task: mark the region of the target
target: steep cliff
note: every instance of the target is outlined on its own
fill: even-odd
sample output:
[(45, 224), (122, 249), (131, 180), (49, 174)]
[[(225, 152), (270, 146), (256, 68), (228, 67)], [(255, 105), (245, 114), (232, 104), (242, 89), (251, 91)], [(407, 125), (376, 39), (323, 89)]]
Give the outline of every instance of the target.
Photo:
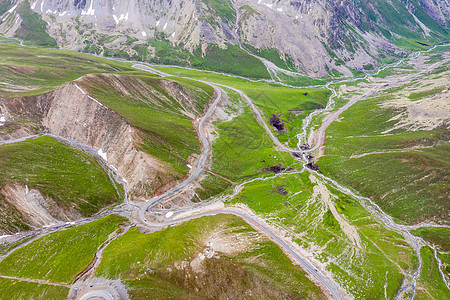
[[(126, 180), (131, 195), (135, 200), (144, 197), (148, 198), (160, 187), (183, 176), (182, 172), (161, 156), (164, 148), (152, 153), (152, 147), (171, 147), (166, 149), (183, 163), (187, 164), (187, 156), (198, 151), (199, 145), (192, 128), (183, 129), (179, 122), (183, 122), (191, 128), (190, 119), (201, 113), (196, 92), (174, 81), (157, 79), (154, 87), (135, 77), (104, 74), (106, 75), (88, 75), (42, 95), (3, 100), (3, 110), (10, 115), (38, 122), (44, 131), (88, 145), (98, 149), (98, 154), (118, 170), (119, 175)], [(144, 112), (141, 119), (128, 122), (126, 118), (88, 94), (88, 89), (101, 86), (112, 93), (103, 97), (122, 97), (132, 108)], [(151, 132), (151, 126), (159, 126), (157, 121), (139, 107), (141, 101), (146, 101), (144, 105), (152, 108), (148, 113), (159, 111), (168, 116), (178, 129), (173, 134), (182, 134), (186, 140), (175, 141), (184, 144), (177, 150), (164, 139), (180, 139), (176, 136), (171, 136), (170, 132), (160, 137), (157, 132)], [(196, 144), (190, 145), (190, 136), (183, 134), (184, 129), (190, 131)], [(118, 100), (110, 106), (124, 107), (122, 101)], [(167, 127), (159, 129), (166, 131)], [(152, 139), (157, 141), (152, 145)]]

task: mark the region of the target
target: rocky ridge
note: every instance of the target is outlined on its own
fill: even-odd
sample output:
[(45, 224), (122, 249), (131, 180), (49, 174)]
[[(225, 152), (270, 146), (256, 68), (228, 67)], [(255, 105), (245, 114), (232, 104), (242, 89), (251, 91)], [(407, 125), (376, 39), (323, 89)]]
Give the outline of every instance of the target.
[[(392, 55), (401, 56), (404, 52), (398, 39), (405, 39), (414, 44), (416, 40), (432, 43), (448, 39), (448, 30), (450, 11), (447, 1), (416, 0), (387, 1), (381, 0), (370, 2), (351, 0), (340, 1), (334, 0), (237, 0), (233, 1), (165, 0), (126, 1), (110, 0), (106, 1), (86, 0), (32, 0), (29, 7), (47, 22), (47, 30), (61, 48), (107, 55), (149, 59), (155, 56), (158, 45), (155, 40), (169, 44), (173, 51), (180, 49), (186, 50), (194, 57), (207, 55), (209, 45), (217, 45), (224, 50), (230, 45), (241, 45), (249, 51), (274, 50), (291, 68), (312, 76), (326, 76), (330, 73), (352, 76), (352, 70), (365, 71), (364, 66), (376, 65), (378, 61)], [(0, 31), (13, 37), (23, 21), (15, 5), (23, 0), (10, 0), (10, 8), (3, 13), (0, 24)]]

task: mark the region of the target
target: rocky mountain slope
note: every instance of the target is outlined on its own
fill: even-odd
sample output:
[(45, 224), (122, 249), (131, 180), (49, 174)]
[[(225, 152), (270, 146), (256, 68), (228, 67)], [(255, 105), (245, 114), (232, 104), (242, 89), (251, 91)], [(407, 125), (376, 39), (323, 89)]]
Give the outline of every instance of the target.
[[(192, 96), (189, 90), (176, 82), (165, 80), (158, 81), (159, 90), (134, 77), (102, 74), (103, 75), (86, 75), (78, 80), (64, 85), (50, 92), (36, 96), (6, 99), (0, 99), (5, 113), (13, 117), (9, 122), (22, 118), (27, 119), (39, 124), (44, 131), (88, 145), (98, 149), (98, 153), (111, 165), (117, 168), (119, 175), (126, 180), (129, 191), (135, 198), (153, 194), (158, 188), (180, 176), (171, 164), (156, 156), (151, 155), (143, 151), (142, 147), (149, 147), (145, 140), (151, 138), (160, 141), (165, 138), (153, 134), (150, 138), (148, 132), (141, 128), (130, 125), (125, 118), (110, 108), (101, 103), (87, 93), (90, 86), (105, 86), (110, 90), (126, 92), (126, 99), (134, 99), (145, 94), (150, 102), (153, 98), (166, 104), (172, 100), (181, 104), (185, 103), (191, 107), (191, 112), (187, 112), (190, 117), (194, 118), (192, 107), (196, 107)], [(154, 102), (153, 105), (163, 106)]]
[(56, 44), (62, 48), (105, 55), (172, 64), (180, 64), (235, 73), (247, 76), (268, 77), (268, 72), (249, 73), (234, 66), (228, 69), (223, 65), (262, 65), (249, 54), (256, 54), (285, 69), (297, 70), (311, 76), (325, 76), (329, 74), (351, 76), (353, 71), (370, 70), (381, 61), (403, 54), (408, 50), (443, 41), (448, 40), (450, 13), (448, 0), (378, 0), (374, 1), (348, 0), (343, 1), (331, 0), (312, 1), (308, 0), (187, 0), (104, 1), (88, 0), (5, 0), (0, 7), (0, 32), (5, 34), (35, 41), (38, 35), (41, 43), (49, 45)]

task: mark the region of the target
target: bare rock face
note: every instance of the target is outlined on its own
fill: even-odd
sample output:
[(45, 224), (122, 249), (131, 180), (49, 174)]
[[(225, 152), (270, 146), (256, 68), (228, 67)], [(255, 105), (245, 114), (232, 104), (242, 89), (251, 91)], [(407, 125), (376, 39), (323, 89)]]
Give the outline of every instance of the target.
[(42, 195), (38, 190), (29, 188), (25, 184), (10, 183), (5, 185), (0, 192), (8, 203), (14, 206), (22, 215), (25, 222), (33, 227), (40, 227), (52, 225), (62, 222), (73, 221), (82, 217), (81, 214), (71, 207), (64, 207), (59, 206), (50, 198)]
[[(208, 45), (213, 44), (225, 49), (229, 45), (249, 45), (257, 49), (275, 49), (282, 58), (287, 56), (297, 70), (312, 76), (326, 76), (334, 70), (346, 76), (352, 76), (350, 69), (364, 70), (363, 65), (376, 65), (381, 53), (397, 56), (405, 51), (395, 46), (391, 37), (402, 38), (402, 27), (416, 33), (418, 37), (444, 40), (448, 39), (450, 9), (447, 0), (404, 0), (395, 2), (384, 0), (377, 4), (367, 1), (335, 0), (220, 0), (216, 1), (194, 0), (47, 0), (30, 0), (31, 8), (47, 22), (47, 30), (61, 48), (82, 51), (92, 43), (105, 49), (86, 50), (101, 54), (108, 49), (120, 49), (130, 57), (140, 57), (135, 46), (144, 47), (151, 56), (155, 49), (148, 40), (156, 38), (170, 43), (173, 47), (188, 50), (193, 56), (204, 55)], [(12, 36), (20, 26), (22, 19), (13, 6), (0, 17), (0, 32)], [(23, 1), (15, 0), (11, 5)]]
[(52, 103), (48, 111), (43, 118), (42, 123), (51, 133), (77, 141), (99, 149), (99, 154), (105, 158), (109, 164), (115, 166), (121, 176), (126, 180), (131, 194), (137, 196), (145, 194), (151, 194), (156, 188), (165, 183), (153, 179), (158, 178), (168, 178), (167, 173), (170, 173), (171, 166), (143, 152), (137, 150), (136, 146), (139, 142), (139, 131), (131, 127), (124, 118), (105, 106), (94, 100), (83, 91), (76, 83), (72, 82), (54, 91), (48, 96), (52, 99)]
[[(71, 139), (98, 149), (98, 154), (104, 158), (108, 163), (116, 168), (120, 176), (125, 179), (131, 196), (137, 198), (151, 195), (161, 186), (173, 180), (176, 174), (171, 165), (137, 149), (141, 143), (141, 130), (131, 127), (124, 118), (115, 112), (87, 94), (79, 85), (83, 78), (77, 81), (66, 84), (51, 92), (36, 96), (11, 99), (4, 99), (4, 110), (38, 122), (43, 126), (44, 130), (55, 135)], [(187, 92), (183, 94), (183, 89), (175, 83), (161, 83), (172, 88), (171, 93), (174, 99), (189, 98)]]

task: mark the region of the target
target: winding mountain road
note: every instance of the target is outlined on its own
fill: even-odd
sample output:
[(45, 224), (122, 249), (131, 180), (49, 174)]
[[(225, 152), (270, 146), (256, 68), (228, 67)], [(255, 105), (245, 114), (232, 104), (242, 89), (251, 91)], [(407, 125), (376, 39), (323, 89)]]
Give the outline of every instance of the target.
[(296, 263), (300, 265), (306, 272), (316, 280), (319, 284), (327, 289), (334, 299), (341, 299), (340, 295), (332, 283), (331, 283), (315, 268), (307, 261), (298, 254), (292, 246), (291, 246), (276, 233), (253, 217), (231, 207), (213, 210), (196, 214), (182, 218), (167, 221), (160, 223), (152, 223), (144, 219), (144, 223), (148, 226), (153, 227), (162, 227), (171, 226), (194, 219), (209, 216), (220, 214), (229, 214), (237, 216), (241, 218), (254, 228), (259, 231), (265, 234), (286, 253), (290, 255)]
[(149, 207), (157, 203), (170, 196), (174, 195), (182, 190), (196, 179), (197, 179), (204, 169), (206, 165), (206, 162), (212, 150), (211, 144), (206, 135), (204, 131), (204, 127), (205, 123), (211, 115), (219, 103), (222, 96), (222, 90), (214, 85), (210, 84), (213, 87), (216, 94), (216, 97), (202, 118), (199, 124), (198, 131), (200, 139), (202, 146), (202, 152), (198, 163), (195, 169), (189, 177), (189, 178), (176, 187), (168, 191), (163, 194), (152, 199), (146, 202), (141, 208), (139, 215), (141, 221), (145, 221), (145, 213)]
[[(202, 153), (198, 165), (189, 177), (189, 178), (176, 187), (157, 197), (150, 200), (140, 207), (139, 216), (140, 221), (144, 224), (151, 227), (159, 227), (170, 226), (193, 219), (211, 215), (222, 214), (232, 214), (241, 218), (258, 230), (264, 233), (287, 253), (313, 277), (324, 287), (329, 291), (333, 298), (340, 299), (340, 295), (331, 282), (326, 279), (323, 275), (304, 259), (281, 237), (266, 226), (251, 216), (232, 208), (228, 208), (213, 210), (192, 215), (188, 217), (172, 220), (161, 223), (152, 223), (147, 220), (145, 215), (149, 207), (163, 200), (170, 196), (175, 195), (181, 191), (196, 179), (204, 169), (206, 162), (211, 151), (211, 144), (204, 131), (204, 125), (207, 120), (212, 114), (220, 100), (222, 95), (222, 91), (218, 86), (235, 91), (245, 100), (259, 122), (263, 127), (272, 140), (275, 145), (284, 151), (291, 152), (301, 152), (301, 150), (287, 147), (278, 140), (263, 118), (260, 111), (245, 93), (235, 88), (225, 85), (212, 83), (200, 80), (195, 80), (212, 86), (216, 94), (216, 97), (200, 121), (198, 129), (201, 145), (202, 143)], [(395, 228), (413, 237), (417, 247), (414, 247), (419, 257), (419, 267), (413, 278), (412, 288), (415, 294), (416, 279), (420, 273), (421, 263), (419, 240), (410, 234), (407, 228), (403, 228), (394, 222), (391, 217), (384, 213), (376, 204), (372, 203), (367, 209), (385, 223), (388, 227)], [(359, 100), (370, 96), (387, 86), (381, 86), (360, 97), (348, 103), (336, 113), (335, 117), (329, 120), (320, 127), (319, 132), (325, 134), (326, 128), (344, 111)], [(316, 113), (317, 114), (332, 108), (332, 104), (333, 98), (337, 95), (335, 90), (330, 85), (346, 82), (352, 82), (365, 79), (370, 75), (365, 76), (367, 77), (331, 82), (322, 86), (313, 86), (316, 87), (325, 87), (332, 91), (327, 108)], [(340, 185), (335, 181), (317, 173), (317, 175), (330, 182), (335, 184), (340, 190), (362, 201), (367, 201), (367, 199), (356, 195), (348, 189)], [(133, 65), (135, 68), (154, 73), (162, 77), (171, 76), (171, 75), (141, 64), (142, 65)], [(86, 294), (87, 299), (94, 297), (99, 297), (105, 299), (110, 299), (110, 293), (102, 290), (100, 290), (90, 295)], [(113, 212), (109, 211), (92, 218), (73, 223), (78, 224), (92, 221)], [(67, 227), (69, 225), (59, 225), (46, 231), (51, 232)], [(310, 152), (318, 148), (322, 143), (324, 139), (320, 139), (313, 148), (308, 150)], [(405, 60), (403, 60), (395, 64), (379, 69), (375, 74), (389, 67), (397, 66)], [(311, 119), (304, 124), (304, 130), (310, 125), (313, 114), (311, 114)], [(373, 207), (378, 207), (379, 212), (374, 214)], [(407, 285), (402, 287), (399, 292), (403, 289), (411, 287)], [(125, 199), (125, 205), (130, 205)], [(415, 77), (404, 78), (408, 80)]]
[[(148, 221), (145, 216), (148, 208), (168, 197), (173, 196), (195, 180), (202, 171), (205, 165), (208, 155), (211, 150), (211, 144), (204, 133), (203, 128), (204, 124), (216, 107), (221, 98), (221, 90), (217, 86), (223, 87), (235, 91), (244, 98), (259, 122), (265, 129), (273, 141), (277, 146), (285, 151), (292, 152), (298, 152), (298, 150), (289, 148), (282, 144), (274, 135), (262, 117), (260, 112), (246, 94), (235, 88), (220, 84), (215, 84), (201, 80), (195, 80), (211, 86), (215, 89), (217, 94), (216, 98), (206, 113), (201, 120), (198, 130), (203, 147), (202, 153), (200, 161), (195, 170), (188, 179), (176, 187), (157, 197), (145, 203), (141, 208), (139, 215), (141, 222), (150, 227), (161, 227), (170, 226), (185, 221), (205, 216), (214, 215), (222, 213), (235, 215), (240, 217), (255, 228), (260, 231), (266, 234), (281, 248), (292, 256), (298, 264), (302, 266), (307, 273), (320, 283), (320, 285), (327, 289), (334, 299), (341, 299), (339, 293), (332, 283), (327, 280), (322, 274), (303, 258), (277, 234), (261, 224), (253, 218), (241, 212), (230, 209), (215, 210), (194, 215), (181, 219), (169, 221), (162, 223), (153, 223)], [(133, 67), (149, 72), (156, 71), (148, 66), (134, 65)], [(171, 75), (158, 71), (154, 74), (169, 76)]]

